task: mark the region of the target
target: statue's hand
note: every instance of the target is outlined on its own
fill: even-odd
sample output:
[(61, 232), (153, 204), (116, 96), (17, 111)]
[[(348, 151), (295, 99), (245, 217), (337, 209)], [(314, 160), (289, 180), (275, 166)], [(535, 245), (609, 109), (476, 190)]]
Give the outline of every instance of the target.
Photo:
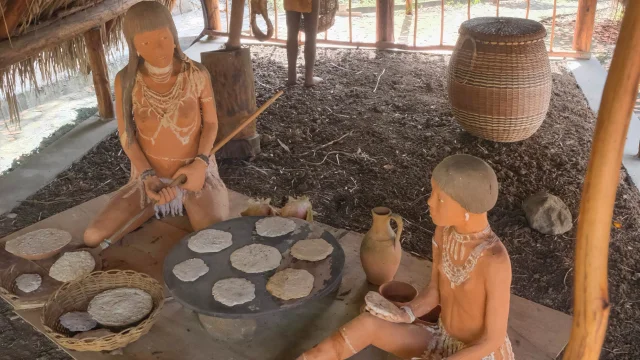
[(373, 309), (367, 305), (366, 310), (374, 316), (375, 316), (381, 319), (394, 323), (411, 323), (411, 319), (409, 315), (404, 311), (398, 312), (400, 313), (396, 315), (392, 315), (382, 314), (377, 312)]
[(206, 174), (207, 165), (204, 161), (196, 160), (189, 164), (182, 167), (174, 174), (173, 179), (175, 179), (181, 175), (185, 175), (187, 179), (186, 182), (182, 185), (180, 187), (186, 190), (196, 192), (201, 190), (204, 186)]
[(156, 201), (158, 205), (162, 205), (170, 202), (177, 196), (175, 187), (166, 187), (167, 184), (165, 184), (156, 176), (148, 176), (143, 182), (146, 195), (152, 200)]

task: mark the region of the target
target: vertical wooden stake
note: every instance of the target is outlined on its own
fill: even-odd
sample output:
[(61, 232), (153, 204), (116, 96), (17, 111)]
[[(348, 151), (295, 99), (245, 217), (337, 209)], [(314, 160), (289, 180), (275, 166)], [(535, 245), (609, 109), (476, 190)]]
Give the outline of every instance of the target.
[(468, 8), (467, 10), (468, 20), (471, 19), (471, 0), (468, 0)]
[(589, 52), (590, 51), (594, 27), (596, 11), (597, 0), (579, 0), (578, 5), (578, 9), (573, 45), (573, 49), (577, 51)]
[(441, 0), (441, 19), (440, 38), (440, 46), (444, 45), (443, 44), (444, 28), (444, 23), (445, 5), (445, 0)]
[(500, 0), (496, 0), (496, 17), (499, 17), (499, 10), (500, 4)]
[(229, 23), (230, 16), (229, 7), (229, 0), (225, 0), (225, 11), (226, 27), (226, 31), (228, 34), (230, 30)]
[(606, 332), (610, 308), (608, 289), (608, 262), (609, 240), (616, 194), (624, 147), (630, 121), (637, 95), (637, 89), (640, 79), (640, 1), (630, 1), (625, 12), (604, 90), (593, 139), (591, 153), (583, 188), (578, 225), (576, 244), (574, 280), (574, 308), (573, 323), (570, 340), (564, 355), (564, 360), (595, 360), (599, 359)]
[(415, 6), (414, 25), (413, 45), (415, 47), (416, 47), (417, 41), (418, 21), (418, 11), (419, 13), (418, 4), (418, 0), (415, 0)]
[(108, 74), (108, 70), (101, 31), (101, 27), (97, 27), (90, 30), (84, 34), (84, 38), (87, 49), (97, 100), (99, 114), (102, 119), (114, 119), (114, 110)]
[(229, 38), (227, 44), (229, 48), (239, 48), (241, 45), (240, 37), (241, 35), (243, 23), (243, 19), (245, 0), (232, 0), (232, 4), (230, 21)]
[(220, 13), (219, 4), (218, 0), (205, 0), (204, 5), (207, 14), (206, 14), (208, 21), (209, 29), (207, 30), (221, 31), (222, 27)]
[(383, 42), (394, 43), (394, 0), (376, 0), (376, 42), (379, 43), (385, 43)]
[(352, 33), (352, 0), (347, 0), (349, 1), (348, 6), (349, 4), (349, 42), (351, 43), (353, 42)]
[(552, 21), (552, 25), (550, 39), (550, 52), (553, 52), (553, 48), (555, 37), (556, 16), (557, 6), (557, 0), (554, 0), (553, 8)]
[(278, 39), (278, 13), (277, 0), (274, 0), (274, 20), (275, 30), (274, 28), (275, 34), (275, 39)]
[(412, 15), (413, 11), (412, 6), (412, 0), (406, 0), (405, 6), (406, 14), (407, 15)]
[(529, 15), (530, 11), (531, 0), (527, 0), (526, 15), (526, 19), (529, 19)]

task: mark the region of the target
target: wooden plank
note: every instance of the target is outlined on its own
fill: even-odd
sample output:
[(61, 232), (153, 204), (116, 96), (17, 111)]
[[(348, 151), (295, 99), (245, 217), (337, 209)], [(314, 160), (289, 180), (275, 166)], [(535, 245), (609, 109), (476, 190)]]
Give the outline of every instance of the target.
[(90, 64), (94, 86), (96, 94), (99, 114), (102, 119), (113, 119), (115, 115), (113, 101), (111, 97), (111, 90), (108, 72), (107, 62), (104, 49), (103, 39), (100, 26), (92, 29), (85, 33), (84, 37)]
[(576, 25), (574, 33), (573, 49), (577, 51), (588, 52), (590, 51), (594, 28), (596, 12), (597, 0), (579, 0), (578, 5), (578, 10), (576, 20)]
[(11, 43), (7, 41), (0, 42), (0, 69), (4, 68), (18, 62), (35, 56), (43, 50), (56, 46), (70, 39), (83, 34), (94, 27), (99, 26), (123, 13), (131, 6), (142, 0), (105, 0), (97, 5), (80, 12), (78, 12), (54, 22), (38, 31), (32, 32), (16, 38), (12, 39)]

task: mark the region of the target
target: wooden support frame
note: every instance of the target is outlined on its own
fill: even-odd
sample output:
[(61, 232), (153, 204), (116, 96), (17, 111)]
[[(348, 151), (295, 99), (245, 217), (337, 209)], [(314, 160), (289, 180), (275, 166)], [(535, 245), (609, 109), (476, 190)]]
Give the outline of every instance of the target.
[(108, 68), (104, 48), (102, 32), (101, 31), (102, 27), (96, 27), (85, 33), (84, 36), (86, 46), (92, 74), (93, 81), (97, 99), (98, 109), (99, 116), (103, 119), (113, 119), (115, 116), (108, 73)]
[(104, 1), (92, 7), (80, 12), (75, 13), (52, 23), (36, 31), (25, 34), (12, 40), (11, 42), (7, 41), (0, 42), (0, 70), (18, 62), (35, 56), (43, 50), (56, 46), (70, 39), (83, 34), (96, 26), (100, 26), (110, 20), (115, 18), (123, 13), (133, 5), (142, 0), (104, 0)]
[(595, 21), (597, 0), (579, 0), (578, 7), (578, 11), (576, 21), (576, 25), (574, 34), (573, 49), (577, 51), (582, 51), (586, 52), (590, 51), (594, 28)]
[(394, 0), (376, 0), (376, 43), (395, 43), (394, 34)]
[(628, 129), (637, 95), (638, 85), (640, 78), (640, 1), (631, 1), (626, 9), (604, 90), (593, 140), (591, 153), (584, 184), (581, 201), (576, 243), (574, 282), (574, 311), (571, 337), (564, 356), (564, 360), (595, 360), (599, 359), (606, 332), (609, 313), (611, 307), (608, 292), (608, 258), (610, 234), (619, 175)]

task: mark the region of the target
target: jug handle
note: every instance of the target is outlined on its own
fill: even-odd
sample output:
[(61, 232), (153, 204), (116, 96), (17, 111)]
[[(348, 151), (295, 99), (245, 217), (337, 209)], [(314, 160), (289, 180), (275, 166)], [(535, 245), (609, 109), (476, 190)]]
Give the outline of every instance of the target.
[(397, 214), (391, 214), (390, 217), (392, 219), (396, 222), (397, 226), (396, 237), (394, 241), (394, 249), (396, 245), (397, 244), (395, 243), (400, 244), (400, 240), (403, 230), (403, 220), (401, 216)]

